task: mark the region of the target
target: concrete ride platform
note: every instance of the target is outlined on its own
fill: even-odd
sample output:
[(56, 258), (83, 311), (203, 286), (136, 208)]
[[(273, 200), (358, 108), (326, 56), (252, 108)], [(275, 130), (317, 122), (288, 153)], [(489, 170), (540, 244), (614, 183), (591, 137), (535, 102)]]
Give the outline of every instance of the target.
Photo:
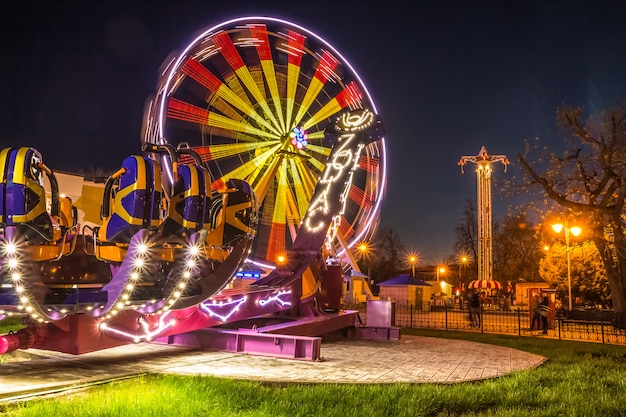
[(202, 375), (252, 380), (291, 383), (453, 383), (499, 377), (517, 371), (536, 367), (546, 361), (545, 357), (510, 348), (466, 341), (416, 336), (403, 336), (400, 341), (342, 339), (323, 342), (321, 349), (322, 361), (307, 361), (192, 349), (158, 344), (132, 344), (77, 356), (34, 349), (23, 351), (22, 355), (31, 356), (30, 360), (0, 364), (0, 402), (31, 391), (50, 390), (106, 379), (121, 378), (144, 372)]

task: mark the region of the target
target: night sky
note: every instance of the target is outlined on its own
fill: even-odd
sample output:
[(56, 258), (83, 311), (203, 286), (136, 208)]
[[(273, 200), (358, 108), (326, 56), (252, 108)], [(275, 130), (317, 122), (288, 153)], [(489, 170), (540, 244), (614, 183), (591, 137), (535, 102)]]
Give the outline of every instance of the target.
[[(505, 174), (502, 166), (494, 166), (495, 181), (522, 175), (515, 155), (523, 149), (524, 140), (539, 137), (545, 144), (557, 148), (562, 145), (555, 127), (555, 110), (561, 104), (581, 105), (593, 111), (620, 104), (626, 97), (626, 1), (492, 1), (243, 1), (180, 1), (141, 2), (15, 1), (0, 16), (0, 121), (0, 147), (26, 145), (39, 149), (49, 167), (61, 171), (117, 169), (125, 156), (139, 152), (144, 101), (155, 91), (158, 68), (171, 51), (184, 48), (200, 30), (232, 18), (257, 15), (283, 18), (305, 27), (328, 41), (353, 65), (370, 91), (385, 125), (389, 159), (388, 190), (382, 211), (382, 225), (398, 231), (407, 249), (421, 253), (422, 263), (437, 263), (452, 253), (455, 223), (461, 218), (464, 200), (476, 198), (476, 178), (471, 164), (462, 176), (456, 162), (464, 155), (476, 155), (484, 144), (490, 153), (507, 155), (512, 163)], [(510, 202), (494, 187), (494, 218), (501, 218)]]

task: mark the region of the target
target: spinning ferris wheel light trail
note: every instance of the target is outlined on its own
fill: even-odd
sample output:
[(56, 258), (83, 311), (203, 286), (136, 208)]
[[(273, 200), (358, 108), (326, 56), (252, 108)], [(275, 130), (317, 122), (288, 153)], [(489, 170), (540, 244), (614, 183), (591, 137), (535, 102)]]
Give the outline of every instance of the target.
[[(260, 207), (256, 238), (249, 259), (253, 261), (275, 263), (278, 255), (290, 249), (297, 236), (304, 215), (311, 202), (311, 197), (334, 145), (325, 138), (324, 129), (346, 110), (369, 109), (376, 113), (376, 107), (364, 83), (349, 62), (331, 45), (319, 36), (296, 24), (270, 17), (250, 17), (231, 20), (210, 28), (198, 35), (169, 65), (160, 83), (160, 88), (146, 112), (144, 140), (151, 143), (186, 142), (198, 153), (210, 172), (212, 190), (223, 189), (228, 178), (238, 178), (248, 182), (254, 190)], [(338, 220), (340, 238), (350, 247), (362, 240), (371, 238), (377, 227), (381, 201), (386, 187), (386, 142), (382, 139), (368, 145), (361, 154), (344, 210)], [(340, 251), (341, 245), (335, 242), (334, 251)]]
[(500, 162), (506, 167), (510, 162), (505, 155), (490, 155), (483, 146), (477, 156), (462, 156), (458, 163), (463, 173), (466, 162), (471, 162), (477, 164), (477, 192), (478, 232), (478, 281), (492, 281), (492, 207), (491, 176), (492, 172), (491, 163)]

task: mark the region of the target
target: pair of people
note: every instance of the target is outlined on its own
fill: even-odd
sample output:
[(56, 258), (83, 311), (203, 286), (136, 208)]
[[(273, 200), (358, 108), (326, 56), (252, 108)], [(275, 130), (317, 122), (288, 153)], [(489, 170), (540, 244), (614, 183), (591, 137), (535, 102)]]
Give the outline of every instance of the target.
[(549, 304), (549, 300), (547, 296), (544, 296), (542, 300), (538, 295), (535, 295), (533, 305), (533, 313), (530, 331), (535, 330), (535, 323), (537, 329), (541, 328), (543, 334), (547, 334), (548, 324), (548, 316), (550, 309)]

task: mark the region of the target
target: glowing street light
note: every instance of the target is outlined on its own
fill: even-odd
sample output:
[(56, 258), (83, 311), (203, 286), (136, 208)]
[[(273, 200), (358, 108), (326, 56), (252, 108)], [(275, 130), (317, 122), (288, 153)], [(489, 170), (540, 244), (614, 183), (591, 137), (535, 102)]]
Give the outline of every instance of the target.
[(371, 261), (369, 258), (373, 251), (372, 246), (369, 242), (365, 241), (361, 241), (356, 247), (359, 252), (359, 257), (363, 263), (367, 265), (367, 275), (371, 280)]
[(437, 282), (438, 280), (439, 282), (440, 274), (444, 274), (446, 272), (446, 268), (441, 266), (438, 266), (436, 270)]
[(461, 254), (458, 259), (459, 263), (459, 285), (462, 285), (463, 282), (462, 277), (462, 269), (466, 267), (469, 261), (469, 257), (467, 255)]
[(566, 254), (567, 258), (567, 265), (568, 287), (568, 292), (569, 310), (572, 311), (572, 296), (571, 273), (570, 250), (570, 233), (575, 236), (579, 236), (583, 230), (581, 228), (576, 226), (571, 227), (558, 223), (551, 226), (556, 233), (560, 233), (563, 229), (565, 232)]
[(415, 267), (416, 265), (419, 261), (419, 257), (417, 254), (411, 253), (408, 257), (408, 261), (411, 265), (412, 269), (412, 277), (415, 277)]

